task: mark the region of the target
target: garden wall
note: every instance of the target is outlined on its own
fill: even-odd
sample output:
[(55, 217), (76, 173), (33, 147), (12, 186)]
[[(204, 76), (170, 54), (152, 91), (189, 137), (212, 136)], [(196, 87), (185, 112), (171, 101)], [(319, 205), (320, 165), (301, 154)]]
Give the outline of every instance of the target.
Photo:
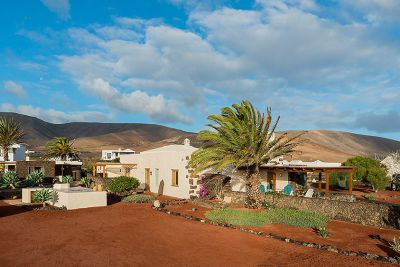
[[(323, 213), (333, 219), (351, 222), (361, 224), (382, 227), (387, 227), (400, 229), (400, 206), (393, 204), (385, 204), (362, 201), (353, 202), (332, 200), (317, 198), (310, 198), (286, 196), (282, 195), (276, 196), (275, 194), (274, 201), (277, 207), (284, 208), (293, 208), (301, 210), (317, 212)], [(245, 193), (241, 192), (225, 192), (225, 196), (231, 197), (231, 203), (243, 203)], [(265, 195), (265, 200), (271, 203), (273, 202), (273, 195)]]

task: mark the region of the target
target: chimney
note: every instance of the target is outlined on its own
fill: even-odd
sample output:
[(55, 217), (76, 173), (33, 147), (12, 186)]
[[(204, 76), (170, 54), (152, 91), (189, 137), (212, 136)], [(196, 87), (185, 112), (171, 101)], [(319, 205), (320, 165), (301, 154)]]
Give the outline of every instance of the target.
[(187, 138), (185, 138), (184, 141), (184, 145), (186, 146), (190, 146), (190, 140)]

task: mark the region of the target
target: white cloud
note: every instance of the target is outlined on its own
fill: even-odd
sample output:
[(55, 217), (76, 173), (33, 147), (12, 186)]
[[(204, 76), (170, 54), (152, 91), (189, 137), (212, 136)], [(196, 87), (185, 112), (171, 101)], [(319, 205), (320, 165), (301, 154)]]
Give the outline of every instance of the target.
[(51, 11), (57, 14), (61, 20), (66, 20), (70, 18), (70, 5), (69, 0), (41, 0), (44, 5)]
[[(137, 18), (114, 17), (115, 25), (89, 27), (85, 29), (76, 28), (69, 30), (70, 41), (77, 54), (59, 56), (60, 68), (74, 80), (82, 90), (99, 98), (109, 107), (120, 112), (145, 114), (157, 120), (189, 122), (190, 118), (181, 114), (197, 112), (217, 103), (221, 105), (246, 98), (260, 104), (272, 105), (282, 116), (292, 118), (296, 123), (301, 120), (304, 128), (325, 126), (330, 127), (353, 128), (358, 114), (369, 110), (362, 104), (369, 103), (368, 108), (374, 108), (385, 101), (387, 109), (391, 109), (395, 99), (399, 97), (397, 91), (399, 83), (397, 70), (400, 66), (399, 43), (387, 41), (387, 37), (367, 22), (357, 20), (336, 21), (334, 16), (327, 16), (315, 0), (260, 1), (253, 10), (242, 10), (230, 8), (220, 8), (215, 10), (194, 8), (189, 15), (189, 29), (184, 30)], [(179, 1), (175, 4), (189, 4)]]
[(5, 81), (3, 85), (4, 89), (5, 92), (16, 96), (20, 99), (22, 99), (26, 97), (26, 93), (22, 86), (14, 82), (15, 81), (10, 81)]
[(140, 91), (135, 91), (127, 93), (121, 93), (109, 83), (100, 78), (90, 79), (92, 80), (81, 81), (81, 87), (92, 94), (97, 96), (103, 100), (111, 109), (128, 113), (141, 113), (160, 120), (168, 122), (178, 122), (176, 121), (187, 123), (191, 122), (191, 118), (183, 115), (177, 110), (178, 102), (172, 101), (166, 101), (162, 95), (151, 96), (144, 92)]
[(29, 105), (20, 105), (18, 106), (7, 103), (2, 103), (4, 104), (0, 104), (0, 110), (7, 112), (14, 112), (22, 114), (39, 118), (52, 123), (80, 122), (90, 122), (94, 121), (98, 122), (100, 121), (111, 120), (114, 116), (111, 114), (107, 114), (99, 112), (91, 111), (69, 112), (65, 112), (52, 109), (44, 109), (36, 107)]

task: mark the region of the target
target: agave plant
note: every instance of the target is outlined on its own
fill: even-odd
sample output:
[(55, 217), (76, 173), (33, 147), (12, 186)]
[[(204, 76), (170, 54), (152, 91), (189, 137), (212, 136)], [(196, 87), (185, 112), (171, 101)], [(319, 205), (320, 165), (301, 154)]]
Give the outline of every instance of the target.
[(47, 189), (44, 189), (38, 190), (33, 193), (33, 199), (34, 201), (42, 203), (43, 207), (47, 206), (46, 205), (46, 202), (52, 200), (53, 198), (53, 192), (49, 189), (45, 188)]
[(397, 237), (393, 238), (393, 242), (390, 243), (390, 247), (394, 250), (398, 252), (400, 252), (400, 238), (395, 238)]
[(82, 177), (81, 180), (81, 184), (88, 188), (90, 187), (92, 180), (87, 177)]
[(9, 171), (5, 173), (1, 179), (0, 182), (2, 188), (10, 188), (14, 189), (18, 186), (20, 181), (19, 180), (18, 175), (15, 173), (17, 172)]
[(63, 176), (62, 179), (63, 184), (64, 183), (68, 183), (69, 184), (73, 182), (73, 177), (69, 175), (65, 176)]
[(25, 181), (26, 181), (27, 186), (36, 186), (40, 185), (43, 181), (44, 177), (44, 174), (40, 171), (34, 171), (27, 176)]

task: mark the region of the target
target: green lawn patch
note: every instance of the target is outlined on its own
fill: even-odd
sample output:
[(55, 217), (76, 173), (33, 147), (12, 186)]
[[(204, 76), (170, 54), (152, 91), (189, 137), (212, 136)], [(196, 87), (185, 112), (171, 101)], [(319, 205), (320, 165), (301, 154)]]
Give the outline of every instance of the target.
[(136, 195), (131, 195), (124, 198), (123, 200), (124, 202), (137, 203), (146, 203), (150, 201), (155, 200), (155, 196), (151, 195), (139, 194), (134, 194)]
[(310, 227), (313, 228), (320, 228), (325, 227), (329, 219), (327, 216), (319, 213), (288, 209), (275, 208), (264, 211), (250, 211), (246, 210), (224, 209), (213, 210), (206, 212), (205, 216), (212, 221), (223, 223), (228, 223), (236, 225), (260, 226), (264, 225), (274, 223), (306, 228)]

